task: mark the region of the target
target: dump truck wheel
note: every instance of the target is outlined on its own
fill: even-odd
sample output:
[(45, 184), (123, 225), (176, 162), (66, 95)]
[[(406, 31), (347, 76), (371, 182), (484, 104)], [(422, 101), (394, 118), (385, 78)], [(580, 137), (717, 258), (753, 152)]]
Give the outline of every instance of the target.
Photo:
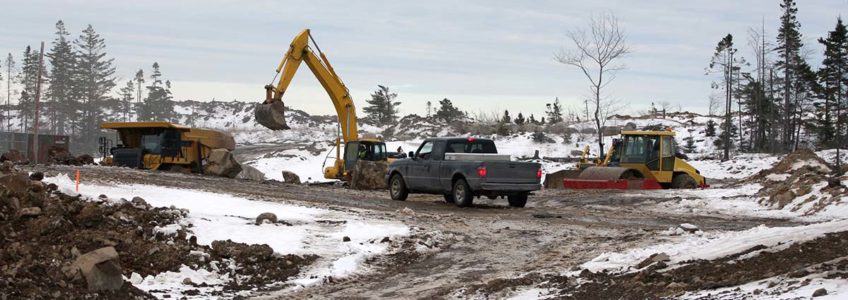
[(448, 194), (444, 194), (444, 198), (447, 203), (454, 203), (455, 201), (453, 194), (449, 193)]
[(674, 176), (671, 183), (671, 188), (676, 189), (693, 189), (697, 188), (697, 184), (693, 178), (687, 174), (679, 174)]
[(528, 195), (527, 193), (521, 193), (514, 195), (510, 195), (507, 197), (509, 205), (512, 207), (522, 208), (525, 207), (527, 201)]
[(393, 200), (404, 201), (408, 198), (408, 190), (402, 177), (400, 174), (393, 174), (390, 180), (390, 185), (389, 189), (390, 195)]
[(467, 207), (472, 205), (473, 199), (473, 194), (469, 186), (464, 178), (459, 178), (461, 179), (456, 180), (453, 186), (452, 193), (455, 203), (459, 207)]

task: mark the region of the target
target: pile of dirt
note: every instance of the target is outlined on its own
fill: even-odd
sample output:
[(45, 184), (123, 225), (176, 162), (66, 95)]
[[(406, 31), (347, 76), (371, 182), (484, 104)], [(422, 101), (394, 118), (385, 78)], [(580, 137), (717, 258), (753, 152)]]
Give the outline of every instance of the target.
[[(557, 276), (545, 278), (544, 287), (558, 289), (561, 297), (568, 299), (593, 299), (598, 297), (608, 299), (651, 299), (675, 297), (690, 291), (701, 291), (735, 286), (775, 277), (782, 283), (795, 281), (779, 291), (767, 290), (754, 291), (762, 296), (771, 293), (785, 292), (809, 284), (809, 280), (802, 278), (811, 274), (824, 274), (828, 278), (848, 279), (848, 254), (845, 250), (848, 245), (848, 231), (829, 234), (811, 241), (795, 244), (776, 252), (761, 251), (765, 246), (758, 246), (743, 252), (713, 260), (700, 260), (685, 262), (678, 266), (669, 267), (663, 262), (654, 262), (637, 272), (623, 274), (595, 273), (585, 270), (577, 277)], [(754, 295), (746, 295), (741, 291), (725, 291), (733, 295), (723, 295), (727, 298), (748, 298)], [(753, 256), (748, 257), (756, 251), (760, 251)], [(776, 281), (768, 285), (777, 285)]]
[(780, 162), (771, 168), (761, 171), (757, 174), (746, 179), (744, 183), (758, 183), (763, 186), (758, 192), (758, 196), (762, 197), (761, 204), (782, 209), (789, 209), (793, 211), (800, 211), (805, 214), (814, 214), (834, 204), (839, 203), (848, 190), (841, 182), (844, 178), (838, 178), (833, 176), (831, 167), (815, 153), (807, 149), (802, 149), (785, 156)]
[(68, 149), (62, 147), (54, 146), (48, 150), (48, 159), (47, 163), (51, 164), (68, 165), (88, 165), (95, 164), (94, 158), (88, 154), (83, 154), (78, 156), (74, 156)]
[[(176, 272), (183, 266), (231, 275), (221, 294), (250, 290), (285, 281), (315, 260), (314, 256), (275, 255), (269, 246), (240, 244), (229, 241), (216, 241), (210, 246), (198, 245), (190, 230), (191, 225), (184, 221), (187, 211), (175, 208), (153, 208), (142, 199), (111, 201), (104, 195), (96, 199), (83, 199), (58, 192), (56, 185), (41, 182), (42, 175), (35, 173), (30, 176), (5, 165), (0, 176), (0, 249), (0, 299), (39, 299), (48, 298), (71, 299), (143, 299), (154, 298), (152, 294), (142, 291), (125, 280), (118, 290), (90, 291), (91, 284), (80, 270), (79, 257), (91, 251), (111, 247), (116, 251), (119, 274), (131, 279), (134, 272), (144, 277), (170, 271)], [(207, 283), (196, 283), (198, 287)]]
[(29, 162), (28, 158), (23, 153), (19, 151), (14, 149), (11, 149), (1, 155), (0, 156), (0, 162), (10, 161), (11, 162), (17, 164), (28, 164)]

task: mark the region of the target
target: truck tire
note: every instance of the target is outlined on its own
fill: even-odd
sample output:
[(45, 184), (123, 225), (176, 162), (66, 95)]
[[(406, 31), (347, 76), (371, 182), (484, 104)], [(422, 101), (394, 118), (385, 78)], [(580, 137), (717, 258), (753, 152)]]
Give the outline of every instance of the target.
[(671, 188), (676, 189), (693, 189), (697, 188), (697, 184), (693, 178), (687, 174), (682, 173), (674, 176), (671, 183)]
[(448, 194), (444, 194), (444, 198), (447, 203), (454, 203), (455, 201), (453, 194), (449, 193)]
[(521, 208), (525, 207), (527, 201), (528, 195), (528, 193), (520, 193), (518, 194), (512, 195), (508, 195), (507, 199), (510, 206), (513, 207)]
[(459, 207), (467, 207), (472, 205), (473, 199), (473, 193), (470, 187), (464, 178), (460, 178), (455, 181), (453, 185), (452, 193), (455, 203)]
[(393, 174), (390, 179), (389, 186), (389, 191), (391, 199), (401, 201), (405, 201), (408, 196), (408, 190), (402, 177), (400, 174)]

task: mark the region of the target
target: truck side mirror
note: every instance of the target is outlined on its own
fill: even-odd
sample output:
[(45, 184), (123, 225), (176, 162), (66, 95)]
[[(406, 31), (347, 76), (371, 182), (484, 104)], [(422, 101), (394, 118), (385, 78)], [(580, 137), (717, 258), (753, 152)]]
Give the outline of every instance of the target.
[(411, 151), (408, 153), (408, 157), (414, 159), (415, 159), (415, 155), (413, 151)]

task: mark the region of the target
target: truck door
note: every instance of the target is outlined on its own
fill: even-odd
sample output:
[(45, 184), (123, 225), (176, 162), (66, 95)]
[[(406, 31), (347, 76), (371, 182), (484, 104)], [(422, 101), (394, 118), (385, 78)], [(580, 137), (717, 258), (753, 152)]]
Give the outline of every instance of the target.
[(424, 187), (426, 191), (433, 192), (442, 192), (444, 191), (440, 180), (446, 176), (449, 178), (451, 176), (443, 174), (442, 167), (443, 161), (444, 163), (445, 147), (446, 141), (435, 141), (428, 165), (428, 175), (425, 181), (426, 186)]
[(406, 182), (411, 190), (421, 191), (425, 191), (427, 187), (427, 182), (429, 175), (430, 161), (434, 144), (433, 141), (425, 141), (416, 152), (413, 160), (408, 166), (408, 171), (406, 175), (407, 179)]

